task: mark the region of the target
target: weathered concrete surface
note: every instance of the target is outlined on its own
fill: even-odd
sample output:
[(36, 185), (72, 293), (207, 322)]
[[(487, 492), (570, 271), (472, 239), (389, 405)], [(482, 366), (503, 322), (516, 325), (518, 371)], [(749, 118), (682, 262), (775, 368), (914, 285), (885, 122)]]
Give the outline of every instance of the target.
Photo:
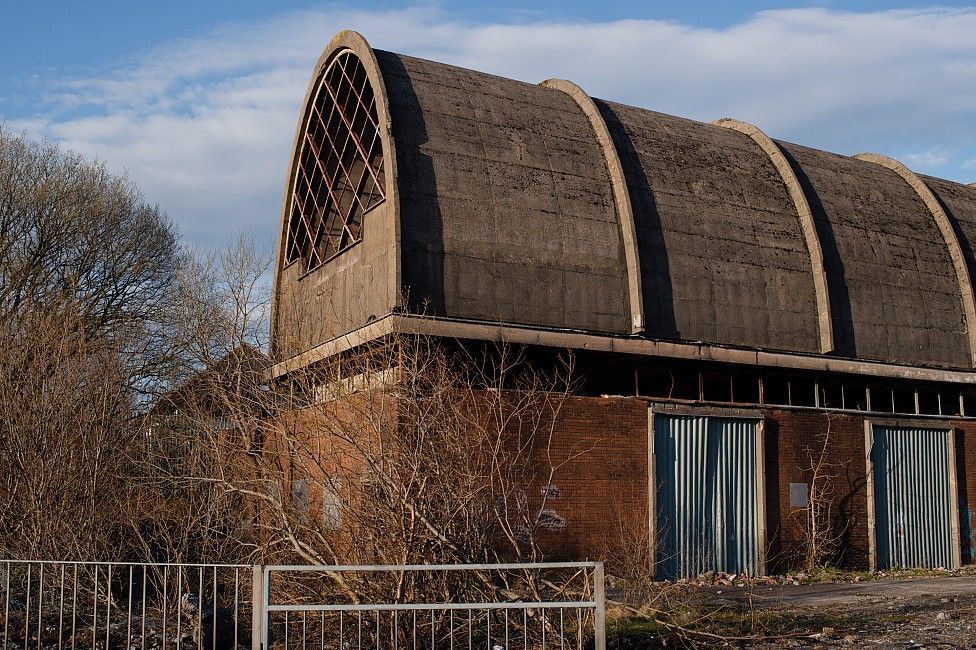
[[(976, 188), (932, 177), (919, 175), (920, 179), (932, 193), (948, 217), (960, 246), (968, 270), (971, 287), (976, 278)], [(976, 336), (976, 323), (969, 321), (969, 329), (971, 346)]]
[(872, 153), (863, 153), (855, 156), (855, 158), (880, 165), (895, 172), (912, 188), (929, 211), (943, 239), (948, 254), (953, 266), (959, 287), (960, 301), (964, 316), (966, 333), (969, 340), (970, 359), (971, 363), (976, 358), (976, 306), (974, 300), (972, 280), (969, 269), (957, 235), (944, 207), (921, 178), (898, 161), (886, 156)]
[(601, 148), (586, 116), (573, 99), (562, 92), (460, 68), (385, 52), (376, 52), (390, 96), (393, 131), (400, 174), (396, 186), (400, 209), (403, 284), (410, 295), (410, 307), (433, 315), (610, 332), (631, 332), (631, 318), (621, 233), (610, 178)]
[(293, 140), (292, 155), (286, 174), (275, 263), (271, 323), (271, 346), (273, 356), (283, 358), (293, 356), (354, 329), (395, 309), (400, 296), (396, 202), (389, 200), (389, 188), (394, 184), (397, 172), (391, 132), (381, 128), (380, 137), (384, 155), (385, 184), (388, 199), (364, 216), (362, 241), (311, 273), (306, 273), (302, 261), (286, 266), (285, 255), (288, 224), (291, 214), (291, 198), (298, 166), (296, 158), (300, 152), (311, 102), (324, 72), (335, 57), (344, 50), (352, 50), (362, 63), (374, 92), (379, 123), (387, 125), (390, 121), (387, 93), (372, 50), (360, 34), (344, 30), (333, 38), (316, 63), (308, 86)]
[(605, 121), (593, 99), (578, 86), (570, 81), (558, 79), (550, 79), (542, 82), (542, 86), (558, 90), (567, 94), (577, 103), (590, 122), (595, 136), (601, 147), (608, 170), (619, 220), (628, 280), (632, 332), (636, 334), (643, 332), (645, 323), (640, 263), (638, 252), (635, 220), (626, 178), (619, 155)]
[(819, 351), (818, 313), (809, 258), (794, 203), (773, 164), (748, 136), (731, 130), (619, 104), (597, 101), (618, 147), (630, 189), (637, 221), (648, 335), (808, 352)]
[(777, 144), (763, 132), (753, 125), (730, 118), (723, 118), (712, 123), (743, 133), (750, 137), (768, 157), (780, 176), (794, 204), (810, 260), (812, 278), (818, 314), (818, 325), (820, 340), (820, 351), (826, 353), (833, 352), (833, 320), (831, 312), (822, 252), (811, 208), (794, 170)]
[(927, 207), (913, 190), (895, 171), (867, 162), (783, 142), (779, 143), (795, 168), (814, 211), (825, 259), (835, 327), (834, 336), (835, 347), (842, 356), (888, 360), (907, 364), (970, 367), (968, 339), (955, 271), (944, 240)]

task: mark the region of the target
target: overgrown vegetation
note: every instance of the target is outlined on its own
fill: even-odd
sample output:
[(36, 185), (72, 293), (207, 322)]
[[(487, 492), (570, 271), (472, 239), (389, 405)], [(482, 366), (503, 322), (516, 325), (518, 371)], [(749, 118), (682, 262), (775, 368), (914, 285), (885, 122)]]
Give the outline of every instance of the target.
[[(0, 557), (95, 559), (207, 559), (218, 546), (206, 543), (199, 501), (185, 520), (175, 520), (180, 508), (166, 509), (146, 497), (155, 490), (171, 495), (173, 487), (160, 485), (145, 470), (153, 446), (171, 444), (153, 436), (146, 417), (163, 396), (235, 349), (258, 349), (263, 345), (261, 315), (267, 304), (259, 279), (268, 266), (245, 238), (218, 255), (202, 255), (181, 246), (175, 226), (157, 206), (148, 203), (129, 181), (84, 158), (0, 129), (0, 481)], [(165, 528), (172, 539), (149, 541), (144, 532)]]
[[(245, 237), (218, 253), (202, 254), (182, 247), (172, 222), (125, 179), (57, 147), (0, 131), (0, 475), (4, 483), (0, 506), (0, 558), (40, 559), (353, 564), (462, 563), (541, 559), (537, 535), (554, 524), (545, 489), (560, 466), (585, 449), (552, 450), (555, 425), (572, 387), (572, 359), (568, 356), (540, 371), (515, 348), (465, 349), (420, 336), (398, 335), (351, 353), (275, 378), (268, 371), (276, 360), (267, 358), (268, 259)], [(538, 577), (477, 570), (471, 579), (403, 573), (365, 580), (335, 573), (322, 596), (349, 600), (438, 598), (533, 599), (571, 587), (582, 595), (590, 586), (575, 573)]]

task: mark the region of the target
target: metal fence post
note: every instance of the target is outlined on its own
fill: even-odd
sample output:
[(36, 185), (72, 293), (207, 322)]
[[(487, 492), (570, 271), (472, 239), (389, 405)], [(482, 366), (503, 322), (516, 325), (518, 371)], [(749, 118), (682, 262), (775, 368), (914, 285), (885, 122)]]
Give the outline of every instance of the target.
[(264, 584), (265, 580), (264, 567), (260, 565), (256, 565), (252, 567), (252, 595), (251, 599), (252, 607), (252, 641), (251, 646), (252, 650), (262, 650), (265, 638), (264, 631), (266, 614), (265, 601), (265, 589)]
[(595, 605), (594, 620), (594, 646), (595, 650), (606, 650), (605, 580), (604, 569), (604, 565), (601, 561), (594, 564), (593, 577), (593, 589)]

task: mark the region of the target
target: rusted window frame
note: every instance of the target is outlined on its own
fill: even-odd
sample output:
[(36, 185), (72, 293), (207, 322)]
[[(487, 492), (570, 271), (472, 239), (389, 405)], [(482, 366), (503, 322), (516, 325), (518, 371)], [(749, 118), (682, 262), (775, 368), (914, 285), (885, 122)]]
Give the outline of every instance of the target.
[(374, 92), (363, 64), (351, 50), (342, 50), (329, 64), (318, 79), (310, 101), (297, 148), (289, 206), (286, 244), (284, 248), (285, 267), (302, 260), (305, 274), (315, 270), (362, 241), (364, 216), (385, 201), (384, 154)]

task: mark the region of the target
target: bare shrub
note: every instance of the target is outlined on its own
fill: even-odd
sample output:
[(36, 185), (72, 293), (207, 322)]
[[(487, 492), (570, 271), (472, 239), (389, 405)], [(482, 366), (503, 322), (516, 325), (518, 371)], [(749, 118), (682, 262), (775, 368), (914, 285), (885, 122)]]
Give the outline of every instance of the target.
[(132, 426), (132, 396), (127, 386), (128, 371), (116, 349), (106, 341), (87, 337), (79, 318), (71, 318), (62, 307), (55, 313), (36, 306), (17, 319), (0, 322), (0, 348), (4, 351), (0, 368), (0, 473), (4, 486), (0, 507), (0, 556), (26, 558), (54, 557), (113, 558), (120, 554), (123, 514), (129, 496), (122, 479), (127, 473), (131, 445), (139, 439)]
[(802, 470), (809, 477), (807, 506), (803, 511), (805, 515), (804, 528), (804, 564), (807, 572), (825, 568), (836, 562), (847, 526), (839, 520), (835, 506), (835, 488), (834, 481), (843, 464), (830, 460), (833, 418), (829, 412), (826, 416), (827, 425), (823, 433), (817, 433), (814, 445), (805, 448), (808, 463)]

